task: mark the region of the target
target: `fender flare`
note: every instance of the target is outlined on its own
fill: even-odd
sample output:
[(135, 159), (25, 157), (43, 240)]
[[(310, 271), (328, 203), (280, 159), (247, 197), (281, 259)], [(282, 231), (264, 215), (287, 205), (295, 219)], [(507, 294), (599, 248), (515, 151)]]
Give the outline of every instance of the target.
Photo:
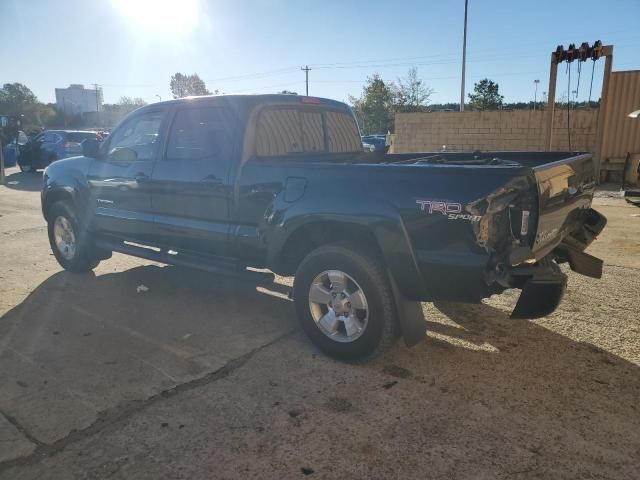
[(264, 228), (264, 237), (267, 247), (267, 265), (278, 265), (278, 259), (287, 241), (299, 229), (314, 223), (328, 222), (355, 225), (371, 232), (379, 247), (388, 270), (400, 293), (408, 300), (419, 300), (424, 297), (425, 284), (414, 254), (408, 233), (398, 212), (389, 205), (382, 202), (367, 202), (367, 208), (363, 209), (361, 204), (342, 212), (335, 208), (328, 202), (320, 212), (316, 207), (310, 215), (308, 206), (301, 202), (293, 205), (289, 204), (282, 210), (275, 208), (266, 216)]

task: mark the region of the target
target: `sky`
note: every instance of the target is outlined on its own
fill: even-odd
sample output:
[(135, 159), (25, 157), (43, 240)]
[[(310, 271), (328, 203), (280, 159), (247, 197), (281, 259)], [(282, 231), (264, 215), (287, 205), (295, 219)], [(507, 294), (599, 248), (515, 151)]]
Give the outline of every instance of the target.
[[(366, 78), (378, 72), (385, 81), (395, 81), (415, 65), (420, 78), (434, 90), (431, 103), (459, 102), (464, 0), (379, 1), (327, 0), (115, 0), (90, 1), (0, 0), (0, 84), (17, 81), (28, 85), (42, 102), (55, 102), (55, 89), (74, 83), (102, 85), (105, 103), (116, 103), (122, 96), (139, 97), (150, 103), (171, 98), (169, 79), (174, 72), (198, 73), (209, 89), (229, 93), (273, 93), (285, 89), (304, 93), (304, 73), (299, 67), (309, 64), (309, 94), (346, 101), (350, 95), (359, 96)], [(469, 0), (466, 93), (472, 91), (474, 82), (486, 77), (498, 82), (506, 102), (534, 100), (534, 80), (539, 79), (538, 96), (547, 91), (550, 53), (560, 44), (601, 41), (614, 45), (614, 70), (640, 69), (640, 0), (579, 1)], [(577, 100), (587, 100), (593, 62), (583, 64)], [(599, 96), (604, 59), (595, 64), (593, 99)], [(558, 96), (567, 91), (566, 66), (561, 65), (558, 74)], [(577, 90), (577, 63), (573, 63), (570, 90)]]

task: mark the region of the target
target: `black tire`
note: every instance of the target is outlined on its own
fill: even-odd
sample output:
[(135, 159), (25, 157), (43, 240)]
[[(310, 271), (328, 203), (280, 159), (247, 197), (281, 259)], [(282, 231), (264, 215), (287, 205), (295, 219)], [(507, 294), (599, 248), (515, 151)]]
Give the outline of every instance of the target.
[(21, 172), (26, 173), (35, 173), (38, 171), (30, 165), (26, 165), (18, 164), (19, 167)]
[[(302, 262), (296, 271), (293, 290), (297, 317), (303, 329), (313, 343), (323, 352), (329, 356), (341, 360), (352, 361), (368, 359), (379, 355), (393, 345), (400, 333), (394, 299), (386, 269), (382, 263), (376, 260), (374, 255), (369, 253), (359, 253), (363, 248), (345, 244), (332, 244), (320, 247), (309, 254)], [(339, 342), (324, 334), (314, 321), (309, 304), (309, 291), (316, 276), (327, 270), (339, 270), (353, 278), (362, 289), (366, 297), (369, 308), (367, 324), (362, 334), (353, 341)]]
[[(47, 213), (49, 242), (53, 253), (59, 264), (66, 270), (78, 273), (83, 273), (91, 271), (100, 264), (100, 259), (95, 250), (89, 233), (83, 228), (81, 228), (80, 223), (73, 209), (67, 202), (60, 201), (53, 204)], [(54, 226), (57, 218), (62, 217), (68, 221), (72, 228), (76, 241), (75, 253), (72, 257), (68, 258), (60, 251), (56, 244), (54, 232)]]

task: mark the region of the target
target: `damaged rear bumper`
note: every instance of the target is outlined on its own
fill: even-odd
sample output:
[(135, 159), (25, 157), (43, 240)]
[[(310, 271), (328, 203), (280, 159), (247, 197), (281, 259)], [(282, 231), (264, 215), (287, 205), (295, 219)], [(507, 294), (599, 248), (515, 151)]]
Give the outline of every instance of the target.
[(567, 277), (554, 262), (565, 258), (573, 271), (594, 278), (602, 278), (603, 261), (597, 258), (563, 244), (553, 251), (557, 255), (555, 260), (549, 260), (549, 266), (545, 266), (525, 281), (522, 290), (520, 297), (511, 315), (515, 319), (532, 319), (544, 317), (555, 311), (562, 299), (567, 286)]
[(512, 287), (521, 288), (521, 295), (510, 317), (518, 319), (533, 319), (543, 317), (555, 311), (562, 299), (567, 286), (567, 277), (560, 269), (558, 264), (567, 263), (574, 272), (593, 278), (601, 279), (603, 270), (603, 261), (583, 251), (593, 241), (606, 225), (606, 218), (594, 210), (589, 209), (581, 226), (578, 230), (566, 236), (543, 258), (533, 264), (528, 262), (536, 261), (532, 253), (530, 261), (510, 268), (507, 273), (507, 284)]
[(567, 277), (551, 259), (546, 259), (546, 261), (526, 269), (520, 269), (513, 272), (516, 282), (520, 285), (522, 290), (518, 301), (511, 315), (515, 319), (534, 319), (543, 317), (555, 311), (562, 299), (567, 285)]

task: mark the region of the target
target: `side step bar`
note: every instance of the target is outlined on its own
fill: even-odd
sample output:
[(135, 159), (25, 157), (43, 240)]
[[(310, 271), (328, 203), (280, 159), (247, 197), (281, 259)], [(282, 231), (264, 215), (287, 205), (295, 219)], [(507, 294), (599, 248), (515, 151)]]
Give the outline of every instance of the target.
[(162, 263), (196, 269), (210, 272), (242, 280), (247, 280), (259, 283), (268, 283), (273, 282), (275, 277), (273, 273), (250, 270), (243, 268), (238, 268), (234, 263), (225, 263), (201, 256), (179, 253), (171, 254), (167, 251), (135, 245), (118, 240), (106, 238), (100, 238), (95, 241), (96, 247), (101, 249), (113, 251)]

